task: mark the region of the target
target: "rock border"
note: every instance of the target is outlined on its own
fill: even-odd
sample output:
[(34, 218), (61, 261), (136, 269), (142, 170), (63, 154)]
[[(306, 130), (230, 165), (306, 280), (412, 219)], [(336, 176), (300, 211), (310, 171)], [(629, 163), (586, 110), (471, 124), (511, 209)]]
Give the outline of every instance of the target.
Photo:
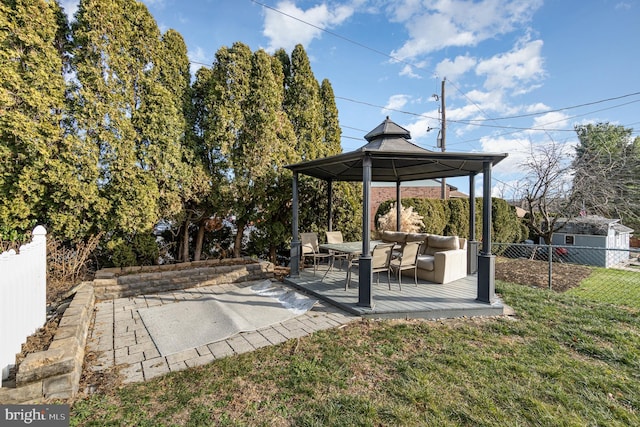
[(52, 342), (46, 351), (31, 353), (22, 361), (16, 374), (16, 388), (0, 388), (0, 401), (4, 404), (37, 403), (47, 399), (66, 399), (74, 397), (78, 390), (80, 377), (82, 373), (83, 362), (87, 337), (95, 301), (95, 293), (91, 282), (83, 282), (78, 286), (73, 299), (61, 318)]
[(138, 295), (142, 293), (158, 293), (173, 290), (230, 283), (236, 283), (274, 278), (274, 265), (269, 262), (246, 257), (218, 260), (218, 259), (154, 266), (131, 267), (102, 269), (96, 273), (93, 283), (96, 293), (96, 299), (101, 300), (113, 299)]

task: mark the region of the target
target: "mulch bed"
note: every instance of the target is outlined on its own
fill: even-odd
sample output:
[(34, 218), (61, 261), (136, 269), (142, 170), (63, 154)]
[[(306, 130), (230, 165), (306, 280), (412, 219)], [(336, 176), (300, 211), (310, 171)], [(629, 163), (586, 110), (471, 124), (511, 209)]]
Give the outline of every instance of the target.
[[(525, 259), (516, 259), (498, 258), (495, 267), (495, 278), (503, 281), (547, 289), (549, 285), (548, 280), (548, 261), (533, 260)], [(582, 280), (586, 278), (591, 274), (591, 270), (587, 267), (579, 265), (558, 263), (554, 262), (552, 266), (552, 290), (559, 292), (564, 292), (572, 288), (579, 286)]]

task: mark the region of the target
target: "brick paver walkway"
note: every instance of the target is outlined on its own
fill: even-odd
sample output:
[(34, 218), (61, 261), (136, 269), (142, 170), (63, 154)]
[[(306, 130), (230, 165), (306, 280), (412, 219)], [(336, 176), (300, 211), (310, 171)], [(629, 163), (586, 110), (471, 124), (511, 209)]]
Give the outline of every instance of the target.
[(253, 283), (245, 283), (238, 285), (221, 285), (174, 291), (157, 294), (115, 299), (96, 303), (94, 325), (90, 331), (87, 346), (89, 351), (97, 353), (97, 362), (91, 367), (95, 371), (101, 371), (116, 366), (120, 367), (120, 373), (124, 375), (123, 382), (128, 383), (145, 381), (163, 374), (209, 363), (217, 359), (254, 350), (265, 346), (277, 344), (321, 330), (339, 326), (359, 318), (321, 301), (305, 314), (281, 323), (255, 331), (240, 333), (225, 340), (204, 345), (166, 356), (161, 356), (146, 329), (138, 313), (137, 309), (172, 303), (204, 295), (219, 294)]

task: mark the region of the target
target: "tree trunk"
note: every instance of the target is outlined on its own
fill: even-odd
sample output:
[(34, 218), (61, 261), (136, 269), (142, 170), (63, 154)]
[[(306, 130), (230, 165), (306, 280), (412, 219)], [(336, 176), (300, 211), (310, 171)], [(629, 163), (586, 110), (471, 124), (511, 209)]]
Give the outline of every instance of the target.
[(185, 262), (189, 262), (189, 227), (190, 221), (188, 217), (184, 222), (181, 249), (181, 261)]
[(276, 254), (276, 246), (274, 245), (270, 245), (269, 250), (269, 254), (270, 262), (274, 264), (275, 265), (277, 265)]
[(204, 239), (205, 231), (205, 221), (203, 220), (199, 222), (197, 236), (194, 249), (194, 261), (199, 261), (201, 257)]
[(242, 243), (244, 232), (244, 231), (246, 224), (243, 222), (238, 222), (236, 223), (237, 229), (237, 233), (235, 238), (233, 254), (234, 254), (234, 258), (241, 258)]

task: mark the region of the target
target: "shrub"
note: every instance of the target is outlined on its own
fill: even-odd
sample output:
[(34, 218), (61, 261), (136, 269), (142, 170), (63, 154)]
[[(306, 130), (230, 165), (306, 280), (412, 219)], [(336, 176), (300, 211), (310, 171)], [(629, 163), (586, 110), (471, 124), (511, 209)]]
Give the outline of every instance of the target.
[(136, 265), (136, 256), (130, 244), (121, 237), (120, 237), (109, 240), (106, 244), (106, 249), (108, 252), (108, 257), (111, 265), (115, 267), (124, 267)]
[(134, 236), (132, 240), (132, 248), (136, 256), (137, 265), (153, 265), (158, 263), (159, 251), (155, 235), (148, 233), (139, 233)]
[(112, 238), (105, 244), (106, 254), (103, 254), (103, 259), (107, 265), (118, 267), (123, 267), (141, 265), (153, 265), (158, 263), (159, 250), (155, 235), (148, 233), (139, 233), (128, 237), (117, 236)]
[(426, 233), (442, 235), (447, 224), (447, 216), (444, 203), (442, 200), (435, 199), (413, 198), (411, 199), (404, 199), (402, 203), (412, 207), (423, 217), (424, 225), (423, 229), (421, 231)]
[(448, 220), (443, 233), (446, 235), (469, 237), (469, 199), (454, 198), (446, 200), (446, 209), (445, 209)]

